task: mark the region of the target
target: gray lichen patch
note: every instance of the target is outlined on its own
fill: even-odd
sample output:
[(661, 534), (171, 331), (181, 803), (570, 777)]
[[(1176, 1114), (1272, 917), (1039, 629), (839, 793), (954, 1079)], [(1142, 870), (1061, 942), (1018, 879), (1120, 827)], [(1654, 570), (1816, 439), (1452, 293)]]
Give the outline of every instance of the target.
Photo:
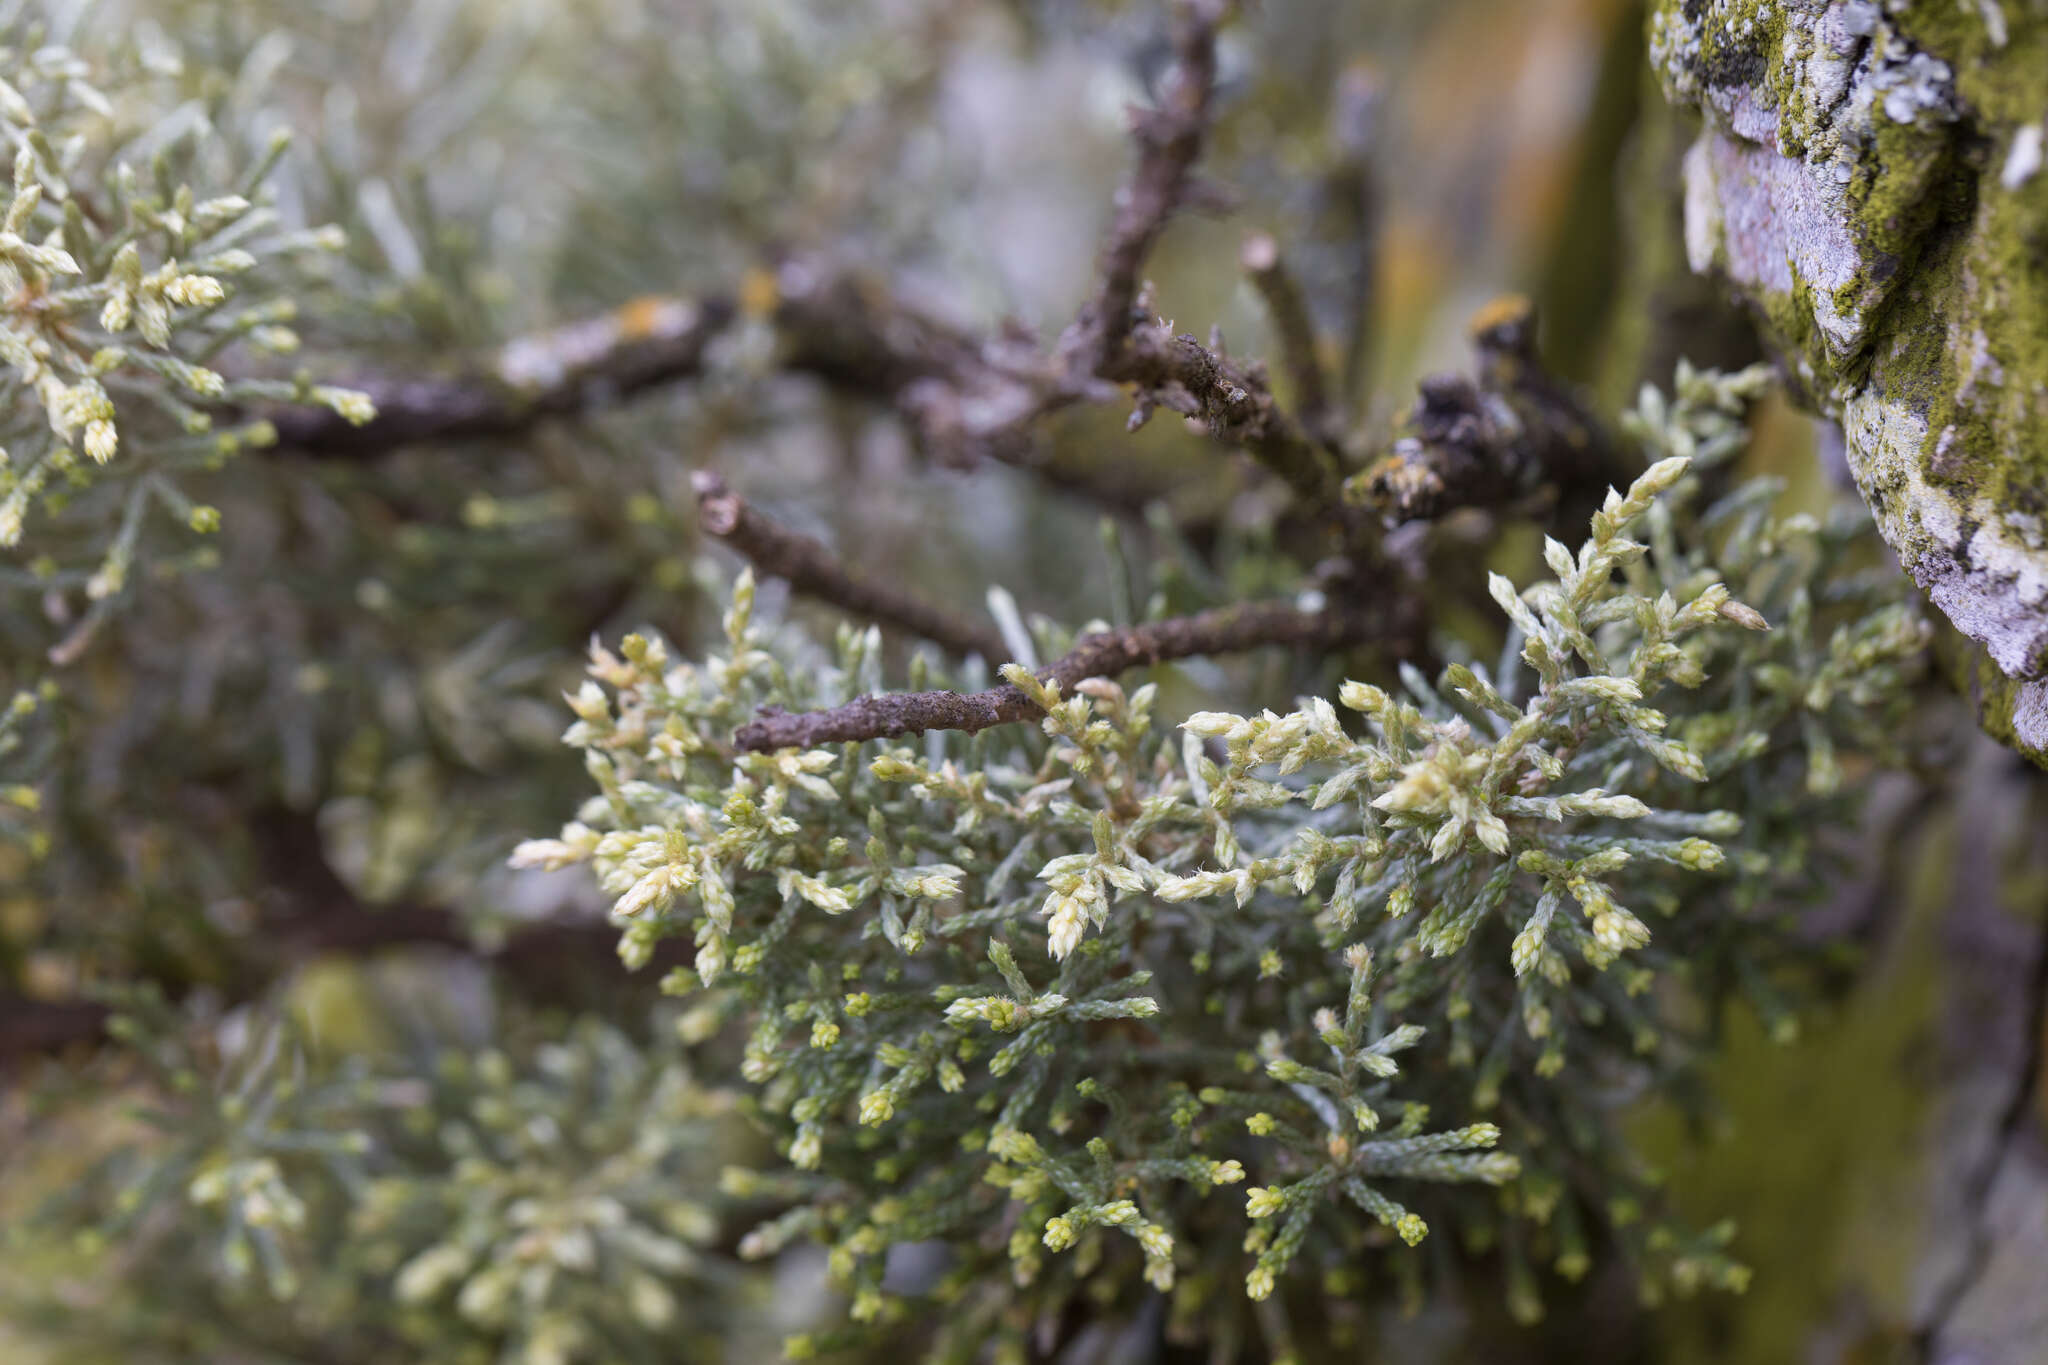
[(1687, 162), (1689, 255), (1696, 270), (1715, 268), (1742, 288), (1789, 298), (1804, 287), (1824, 371), (1851, 365), (1870, 342), (1872, 327), (1938, 207), (1928, 194), (1950, 170), (1961, 107), (1949, 63), (1914, 45), (1870, 0), (1686, 0), (1660, 9), (1652, 18), (1651, 51), (1667, 90), (1708, 115), (1708, 127)]
[[(1658, 0), (1650, 21), (1650, 54), (1669, 97), (1702, 113), (1706, 126), (1685, 160), (1687, 254), (1693, 269), (1722, 276), (1759, 313), (1774, 344), (1818, 406), (1843, 423), (1850, 464), (1887, 540), (1939, 608), (2013, 680), (2048, 679), (2048, 258), (2048, 175), (2041, 171), (2048, 131), (2048, 6), (2015, 0)], [(2015, 740), (2019, 718), (2007, 715), (2002, 728)]]
[(1696, 273), (1716, 271), (1745, 289), (1789, 299), (1803, 286), (1811, 292), (1812, 320), (1833, 356), (1854, 356), (1866, 341), (1871, 311), (1881, 299), (1881, 282), (1873, 283), (1867, 253), (1853, 235), (1845, 210), (1843, 187), (1826, 178), (1817, 179), (1806, 165), (1769, 147), (1732, 137), (1709, 134), (1700, 138), (1687, 153), (1684, 167), (1687, 261)]
[(1930, 479), (1923, 466), (1930, 435), (1926, 419), (1910, 401), (1889, 398), (1875, 385), (1855, 392), (1843, 406), (1841, 416), (1857, 484), (1893, 544), (1910, 543), (1919, 551), (1909, 567), (1921, 587), (1959, 630), (1984, 645), (2001, 669), (2015, 676), (2028, 676), (2048, 651), (2048, 557), (2043, 554), (2039, 519), (2001, 507), (1985, 493), (1961, 494)]

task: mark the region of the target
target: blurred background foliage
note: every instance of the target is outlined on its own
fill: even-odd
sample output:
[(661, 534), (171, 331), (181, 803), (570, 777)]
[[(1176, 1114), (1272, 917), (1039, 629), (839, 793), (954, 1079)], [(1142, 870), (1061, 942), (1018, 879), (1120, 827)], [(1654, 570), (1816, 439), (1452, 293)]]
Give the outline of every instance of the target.
[[(923, 459), (890, 415), (777, 368), (769, 329), (747, 320), (720, 341), (702, 379), (490, 440), (430, 443), (357, 460), (256, 452), (178, 475), (182, 494), (221, 513), (206, 543), (167, 517), (144, 526), (123, 603), (74, 663), (46, 662), (85, 601), (10, 551), (0, 576), (0, 690), (46, 696), (0, 763), (16, 794), (0, 833), (0, 1355), (10, 1360), (716, 1359), (762, 1359), (779, 1335), (830, 1315), (814, 1262), (737, 1270), (728, 1253), (773, 1193), (717, 1180), (752, 1137), (689, 1079), (647, 973), (621, 986), (595, 892), (579, 875), (512, 877), (504, 855), (583, 796), (585, 776), (558, 740), (587, 641), (650, 624), (678, 642), (712, 637), (733, 561), (698, 533), (689, 474), (713, 467), (764, 509), (966, 613), (998, 582), (1029, 611), (1072, 623), (1111, 611), (1100, 507), (1011, 465), (950, 470)], [(1122, 114), (1165, 65), (1161, 7), (1141, 0), (7, 0), (9, 42), (154, 56), (153, 118), (212, 128), (220, 167), (245, 166), (279, 127), (297, 135), (269, 184), (286, 225), (341, 224), (347, 249), (298, 286), (299, 363), (327, 378), (439, 371), (508, 341), (656, 295), (772, 294), (777, 261), (818, 258), (874, 275), (926, 310), (980, 329), (1012, 317), (1050, 336), (1079, 301), (1129, 144)], [(1423, 373), (1464, 364), (1466, 317), (1508, 289), (1537, 298), (1553, 363), (1615, 409), (1680, 356), (1733, 367), (1756, 357), (1747, 327), (1682, 270), (1674, 161), (1688, 134), (1650, 83), (1635, 0), (1303, 0), (1258, 6), (1226, 34), (1222, 122), (1205, 170), (1237, 198), (1234, 214), (1179, 219), (1149, 268), (1164, 310), (1248, 356), (1273, 352), (1264, 315), (1234, 262), (1248, 227), (1285, 242), (1378, 430), (1392, 424)], [(1379, 1358), (1618, 1360), (1798, 1359), (1817, 1335), (1863, 1361), (1907, 1350), (1916, 1288), (1909, 1237), (1872, 1210), (1910, 1207), (1943, 1141), (1927, 1067), (1944, 987), (1925, 942), (1956, 885), (1956, 837), (1990, 780), (1899, 793), (1876, 807), (1890, 850), (1843, 897), (1861, 984), (1815, 1012), (1791, 1049), (1730, 1017), (1718, 1124), (1691, 1128), (1650, 1102), (1640, 1121), (1697, 1217), (1734, 1216), (1752, 1296), (1639, 1313), (1612, 1282), (1562, 1290), (1548, 1328), (1504, 1338), (1497, 1306), (1455, 1296), (1384, 1320)], [(1073, 410), (1053, 424), (1050, 472), (1088, 470), (1211, 530), (1199, 556), (1143, 513), (1121, 514), (1121, 536), (1158, 591), (1243, 592), (1279, 585), (1257, 484), (1240, 462), (1166, 421), (1126, 438), (1121, 411)], [(1992, 898), (2022, 909), (2044, 901), (2038, 792), (1974, 834)], [(1812, 423), (1773, 403), (1747, 460), (1817, 504), (1829, 484)], [(496, 1244), (441, 1236), (480, 1208), (520, 1208), (540, 1240), (504, 1253), (532, 1271), (521, 1284), (470, 1289)], [(1275, 704), (1292, 694), (1283, 668), (1244, 662), (1229, 676)], [(93, 1045), (104, 989), (139, 1049)], [(764, 583), (766, 613), (834, 619)], [(1534, 540), (1509, 536), (1492, 552), (1503, 568), (1533, 563)], [(1370, 281), (1351, 270), (1360, 240), (1376, 242)]]

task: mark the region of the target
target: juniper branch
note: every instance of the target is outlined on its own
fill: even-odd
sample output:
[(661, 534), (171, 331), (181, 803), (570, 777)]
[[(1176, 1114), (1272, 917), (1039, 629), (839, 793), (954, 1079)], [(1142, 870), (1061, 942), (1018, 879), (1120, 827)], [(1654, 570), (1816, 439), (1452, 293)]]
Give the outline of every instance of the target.
[(1006, 654), (1000, 635), (988, 628), (975, 625), (889, 586), (864, 578), (845, 566), (824, 543), (784, 526), (750, 506), (714, 472), (700, 470), (692, 477), (703, 530), (727, 544), (763, 573), (788, 580), (795, 590), (826, 602), (856, 616), (873, 619), (931, 640), (957, 655), (976, 654), (993, 661)]
[[(1131, 668), (1200, 655), (1235, 653), (1272, 644), (1327, 650), (1398, 634), (1397, 618), (1343, 607), (1309, 611), (1281, 601), (1216, 608), (1193, 616), (1140, 624), (1083, 637), (1070, 651), (1035, 675), (1065, 694), (1086, 678), (1115, 676)], [(940, 730), (974, 733), (998, 725), (1033, 719), (1044, 713), (1022, 688), (1007, 684), (968, 695), (945, 691), (868, 695), (827, 710), (798, 714), (767, 707), (733, 736), (736, 748), (752, 751), (799, 748)]]

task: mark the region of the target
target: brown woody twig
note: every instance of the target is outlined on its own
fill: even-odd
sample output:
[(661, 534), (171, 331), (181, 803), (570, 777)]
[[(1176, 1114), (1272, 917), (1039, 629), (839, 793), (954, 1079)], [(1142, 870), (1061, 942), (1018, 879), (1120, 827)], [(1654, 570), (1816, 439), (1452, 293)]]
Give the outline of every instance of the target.
[(702, 371), (706, 347), (736, 316), (732, 301), (717, 297), (695, 300), (648, 296), (596, 317), (508, 344), (478, 373), (455, 377), (368, 377), (351, 385), (369, 394), (378, 414), (360, 426), (321, 406), (282, 407), (270, 414), (280, 449), (327, 457), (373, 457), (407, 444), (426, 441), (500, 436), (518, 432), (543, 419), (598, 407), (659, 384), (695, 377)]
[(1130, 425), (1135, 429), (1160, 405), (1189, 416), (1214, 438), (1240, 446), (1284, 481), (1307, 507), (1315, 512), (1338, 507), (1341, 475), (1333, 457), (1288, 416), (1272, 393), (1262, 366), (1236, 363), (1215, 344), (1205, 347), (1191, 334), (1171, 334), (1165, 325), (1151, 325), (1135, 330), (1107, 373), (1109, 377), (1138, 386), (1139, 400)]
[(775, 522), (732, 492), (717, 473), (699, 470), (692, 476), (703, 530), (732, 547), (763, 573), (786, 579), (795, 590), (834, 605), (851, 614), (894, 626), (931, 640), (957, 655), (978, 654), (993, 662), (1006, 654), (999, 633), (958, 618), (897, 589), (859, 576), (840, 561), (824, 543)]
[[(1231, 653), (1273, 644), (1327, 649), (1393, 634), (1394, 624), (1382, 617), (1349, 609), (1304, 610), (1288, 603), (1267, 602), (1214, 609), (1189, 617), (1140, 624), (1084, 637), (1064, 656), (1037, 672), (1036, 677), (1066, 693), (1086, 678), (1114, 676), (1134, 667), (1199, 655)], [(768, 707), (735, 734), (735, 746), (748, 752), (814, 746), (944, 730), (974, 733), (993, 726), (1036, 718), (1044, 713), (1020, 687), (1004, 685), (969, 695), (945, 691), (868, 695), (827, 710), (799, 714)]]
[(1130, 180), (1118, 191), (1111, 228), (1099, 258), (1097, 288), (1061, 340), (1060, 349), (1072, 372), (1103, 376), (1125, 344), (1142, 287), (1141, 271), (1171, 215), (1182, 206), (1209, 126), (1217, 73), (1216, 32), (1230, 8), (1226, 0), (1182, 0), (1174, 36), (1175, 63), (1165, 80), (1159, 108), (1132, 112), (1133, 133), (1139, 147), (1139, 162)]
[(1282, 256), (1276, 238), (1261, 231), (1246, 238), (1241, 250), (1239, 263), (1262, 298), (1273, 323), (1283, 362), (1295, 389), (1294, 402), (1302, 424), (1320, 440), (1328, 442), (1331, 434), (1326, 428), (1333, 414), (1323, 368), (1317, 353), (1316, 330), (1300, 285)]

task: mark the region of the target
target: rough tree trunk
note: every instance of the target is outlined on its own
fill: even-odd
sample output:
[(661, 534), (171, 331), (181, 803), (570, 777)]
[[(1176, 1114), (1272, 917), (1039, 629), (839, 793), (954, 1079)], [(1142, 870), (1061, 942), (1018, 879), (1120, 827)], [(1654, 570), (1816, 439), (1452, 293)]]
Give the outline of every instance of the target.
[(2048, 0), (1656, 0), (1650, 24), (1650, 55), (1668, 96), (1702, 114), (1706, 126), (1685, 157), (1685, 243), (1692, 268), (1723, 277), (1760, 317), (1768, 337), (1818, 408), (1842, 423), (1851, 467), (1885, 537), (1929, 596), (1978, 650), (1961, 664), (1987, 730), (2042, 763), (2048, 762), (2048, 251)]
[[(1718, 276), (1746, 303), (1814, 406), (1840, 423), (1855, 480), (1899, 559), (1971, 645), (1958, 644), (1957, 664), (1990, 734), (2048, 766), (2048, 163), (2048, 0), (1654, 0), (1649, 33), (1651, 60), (1668, 96), (1704, 120), (1684, 163), (1685, 247), (1693, 270)], [(1957, 880), (1922, 960), (1934, 972), (1937, 1031), (1918, 1194), (1900, 1190), (1886, 1223), (1911, 1246), (1911, 1268), (1884, 1312), (1884, 1293), (1862, 1293), (1934, 1365), (2037, 1365), (2048, 1360), (2048, 1146), (2044, 1146), (2041, 1072), (2048, 966), (2038, 873), (2003, 895), (1999, 865), (2038, 840), (2038, 793), (1980, 761), (1966, 781), (1966, 806), (1984, 817), (1961, 825)]]

